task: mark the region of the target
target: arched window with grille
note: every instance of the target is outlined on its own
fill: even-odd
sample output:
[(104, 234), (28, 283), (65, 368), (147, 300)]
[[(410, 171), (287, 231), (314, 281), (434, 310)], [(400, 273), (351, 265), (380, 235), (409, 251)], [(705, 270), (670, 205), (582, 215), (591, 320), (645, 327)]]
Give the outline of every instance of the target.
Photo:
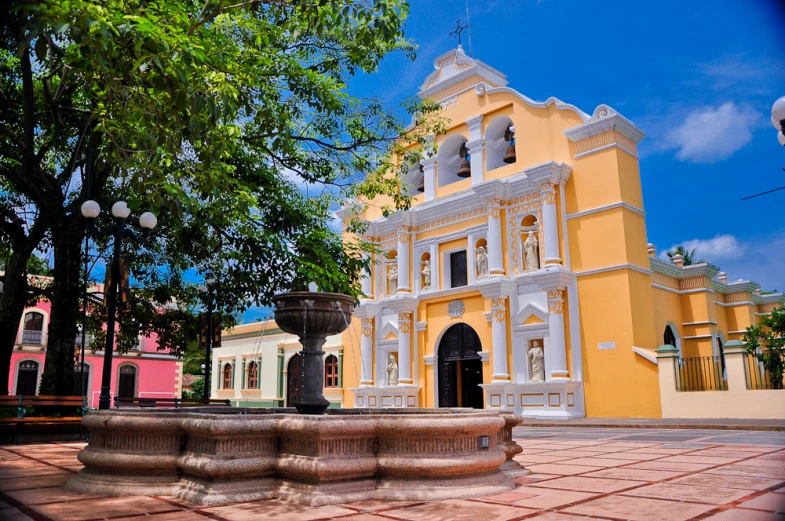
[(223, 365), (223, 382), (222, 389), (233, 389), (233, 383), (232, 366), (229, 362)]
[(251, 361), (248, 366), (247, 373), (247, 389), (258, 389), (259, 385), (258, 370), (258, 365), (255, 361)]
[(43, 314), (36, 312), (29, 312), (25, 314), (24, 321), (22, 344), (43, 344), (43, 328), (44, 318)]
[(335, 388), (339, 387), (339, 371), (338, 360), (335, 355), (329, 355), (325, 361), (325, 388)]

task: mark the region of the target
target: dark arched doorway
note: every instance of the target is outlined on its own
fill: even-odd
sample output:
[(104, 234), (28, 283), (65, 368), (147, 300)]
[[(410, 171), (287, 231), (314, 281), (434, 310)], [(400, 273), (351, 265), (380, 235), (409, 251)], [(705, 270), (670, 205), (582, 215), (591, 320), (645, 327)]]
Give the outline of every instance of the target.
[(37, 395), (37, 384), (39, 368), (39, 363), (32, 360), (26, 360), (19, 363), (17, 378), (17, 386), (16, 395)]
[(293, 407), (294, 400), (298, 398), (300, 394), (301, 380), (301, 368), (302, 358), (300, 354), (295, 354), (290, 359), (287, 366), (287, 396), (286, 407)]
[(462, 407), (483, 409), (483, 389), (478, 385), (483, 383), (482, 376), (482, 364), (480, 355), (481, 345), (479, 338), (475, 331), (466, 324), (456, 324), (448, 329), (441, 339), (438, 350), (438, 377), (439, 407)]

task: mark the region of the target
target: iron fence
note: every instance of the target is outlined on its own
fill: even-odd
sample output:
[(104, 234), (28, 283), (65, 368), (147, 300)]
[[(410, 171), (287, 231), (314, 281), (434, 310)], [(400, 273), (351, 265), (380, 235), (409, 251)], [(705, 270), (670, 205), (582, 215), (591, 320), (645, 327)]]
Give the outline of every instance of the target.
[(764, 389), (782, 389), (784, 386), (775, 387), (770, 373), (755, 355), (749, 353), (744, 355), (744, 365), (746, 385), (747, 389), (755, 390)]
[(705, 356), (679, 359), (674, 365), (675, 378), (677, 391), (727, 391), (727, 382), (722, 361), (719, 356)]

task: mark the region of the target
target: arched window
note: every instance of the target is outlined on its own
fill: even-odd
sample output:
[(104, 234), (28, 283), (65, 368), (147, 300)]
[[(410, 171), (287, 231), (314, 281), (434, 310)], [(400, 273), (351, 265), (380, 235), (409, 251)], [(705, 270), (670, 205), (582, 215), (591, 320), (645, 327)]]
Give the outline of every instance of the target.
[(37, 393), (38, 377), (40, 365), (37, 361), (31, 360), (24, 360), (19, 363), (17, 376), (16, 391), (16, 395), (36, 395)]
[[(515, 155), (514, 128), (512, 125), (512, 120), (506, 116), (499, 116), (489, 123), (485, 131), (485, 142), (486, 170), (489, 171), (505, 166), (510, 163), (515, 162)], [(511, 144), (513, 149), (508, 150)], [(508, 155), (509, 150), (512, 154)]]
[(664, 333), (663, 340), (665, 345), (670, 345), (674, 347), (678, 347), (677, 346), (676, 338), (670, 326), (666, 326)]
[(338, 362), (337, 358), (333, 355), (329, 355), (325, 361), (325, 388), (335, 388), (339, 387), (338, 368)]
[(36, 312), (28, 312), (25, 316), (24, 321), (23, 336), (22, 343), (27, 344), (42, 344), (43, 336), (43, 324), (44, 318), (43, 314)]
[(223, 367), (223, 382), (222, 389), (233, 389), (232, 367), (230, 363), (226, 363)]
[(456, 134), (449, 137), (440, 145), (437, 155), (437, 172), (438, 186), (441, 187), (462, 180), (462, 176), (458, 174), (463, 158), (460, 151), (467, 141), (463, 135)]
[(118, 392), (118, 396), (121, 398), (134, 398), (136, 395), (136, 390), (137, 370), (135, 366), (128, 364), (119, 367)]
[(258, 364), (254, 361), (249, 363), (247, 371), (248, 372), (247, 383), (247, 389), (258, 389), (259, 380), (258, 377)]

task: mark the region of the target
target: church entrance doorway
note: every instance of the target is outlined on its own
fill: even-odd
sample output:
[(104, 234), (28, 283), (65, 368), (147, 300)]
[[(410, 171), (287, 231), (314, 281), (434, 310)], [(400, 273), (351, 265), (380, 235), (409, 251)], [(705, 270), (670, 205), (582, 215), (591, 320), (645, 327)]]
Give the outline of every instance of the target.
[(472, 328), (466, 324), (456, 324), (448, 329), (443, 336), (438, 347), (438, 383), (439, 407), (461, 407), (483, 409), (483, 389), (478, 385), (483, 383), (482, 376), (482, 362), (479, 353), (481, 349), (481, 344), (478, 336)]

